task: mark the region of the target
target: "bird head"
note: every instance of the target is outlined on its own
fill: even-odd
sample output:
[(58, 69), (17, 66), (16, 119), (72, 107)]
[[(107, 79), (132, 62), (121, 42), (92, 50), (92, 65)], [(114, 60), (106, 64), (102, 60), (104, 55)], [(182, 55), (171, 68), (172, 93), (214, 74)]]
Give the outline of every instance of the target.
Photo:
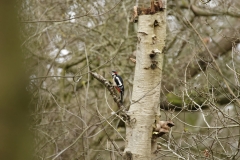
[(111, 73), (112, 77), (118, 74), (117, 73), (116, 71), (112, 71)]

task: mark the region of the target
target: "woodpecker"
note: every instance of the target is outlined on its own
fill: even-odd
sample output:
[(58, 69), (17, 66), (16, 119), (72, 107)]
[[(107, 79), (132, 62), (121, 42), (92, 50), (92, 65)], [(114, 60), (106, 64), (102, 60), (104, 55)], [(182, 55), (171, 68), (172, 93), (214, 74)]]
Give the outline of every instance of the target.
[(120, 98), (122, 104), (123, 102), (124, 90), (124, 86), (122, 78), (118, 75), (117, 76), (117, 72), (116, 71), (112, 71), (111, 76), (112, 74), (113, 82), (116, 86), (115, 87), (119, 92), (120, 94)]

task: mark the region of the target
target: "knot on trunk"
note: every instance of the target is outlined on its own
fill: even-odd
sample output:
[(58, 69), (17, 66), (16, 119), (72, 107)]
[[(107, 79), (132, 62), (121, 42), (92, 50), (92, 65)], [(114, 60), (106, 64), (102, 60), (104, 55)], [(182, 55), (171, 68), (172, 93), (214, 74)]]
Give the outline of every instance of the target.
[[(161, 52), (161, 51), (157, 49), (153, 49), (151, 53), (149, 55), (152, 60), (154, 58), (156, 54), (160, 54)], [(156, 35), (155, 38), (153, 35), (152, 39), (156, 39)]]

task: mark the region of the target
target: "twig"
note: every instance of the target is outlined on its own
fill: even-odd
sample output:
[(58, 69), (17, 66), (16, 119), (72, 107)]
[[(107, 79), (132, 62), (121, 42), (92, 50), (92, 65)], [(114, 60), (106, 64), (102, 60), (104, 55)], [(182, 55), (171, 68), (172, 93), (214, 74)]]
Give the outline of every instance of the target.
[(187, 123), (183, 121), (177, 117), (174, 118), (176, 119), (180, 122), (186, 125), (187, 126), (200, 129), (217, 129), (228, 128), (232, 128), (239, 127), (239, 125), (232, 125), (224, 126), (212, 127), (214, 126), (209, 127), (195, 126)]
[(212, 0), (207, 0), (205, 3), (203, 0), (199, 0), (204, 4), (206, 4), (210, 2)]
[[(82, 132), (75, 140), (75, 141), (61, 151), (57, 154), (54, 156), (53, 154), (54, 158), (51, 160), (54, 160), (67, 150), (69, 149), (77, 143), (82, 137), (84, 133), (92, 127), (94, 126), (98, 126), (100, 125), (115, 115), (113, 115), (109, 116), (108, 118), (106, 118), (103, 120), (97, 123), (95, 123), (86, 127)], [(122, 110), (118, 110), (116, 113), (120, 112)]]
[(202, 42), (202, 43), (209, 54), (212, 60), (216, 66), (216, 68), (219, 73), (223, 78), (223, 80), (225, 84), (226, 85), (228, 90), (230, 93), (236, 100), (239, 106), (240, 106), (240, 100), (238, 99), (237, 98), (237, 97), (229, 86), (229, 85), (225, 79), (222, 72), (215, 59), (211, 52), (204, 42), (203, 38), (201, 36), (192, 24), (188, 19), (186, 19), (187, 23), (192, 27), (194, 31), (198, 36), (199, 38)]
[(62, 22), (69, 21), (75, 19), (81, 18), (86, 16), (93, 17), (101, 16), (108, 13), (114, 9), (115, 9), (118, 4), (121, 4), (119, 3), (123, 0), (120, 0), (116, 5), (107, 11), (101, 14), (94, 15), (90, 15), (88, 14), (92, 11), (90, 9), (86, 14), (78, 16), (72, 17), (74, 18), (70, 18), (59, 20), (43, 20), (29, 21), (21, 21), (21, 23), (32, 23), (47, 22)]
[(188, 93), (187, 88), (187, 84), (186, 86), (187, 82), (187, 78), (186, 80), (187, 74), (187, 69), (191, 61), (190, 60), (186, 67), (184, 77), (185, 88), (185, 92), (188, 98), (197, 106), (198, 106), (199, 109), (202, 115), (204, 121), (209, 128), (210, 128), (210, 126), (207, 121), (203, 112), (202, 108), (201, 107), (203, 106), (201, 106), (196, 102), (192, 99)]
[[(88, 97), (89, 87), (90, 77), (89, 73), (90, 71), (89, 64), (88, 55), (86, 47), (86, 44), (84, 44), (85, 56), (86, 56), (87, 66), (87, 70), (88, 74), (87, 75), (87, 84), (85, 96), (85, 107), (84, 107), (86, 110), (88, 103)], [(84, 158), (88, 159), (89, 146), (89, 142), (88, 138), (85, 138), (84, 140), (86, 144), (84, 144), (84, 147), (83, 145), (85, 151), (83, 152), (87, 153), (85, 155), (86, 157)], [(83, 118), (84, 120), (87, 119), (87, 115), (83, 114)], [(85, 134), (86, 137), (88, 137), (88, 131), (86, 131)]]
[[(54, 59), (53, 59), (47, 72), (45, 76), (46, 77), (47, 77), (49, 73), (52, 68), (54, 62), (61, 52), (64, 47), (66, 46), (66, 45), (65, 41), (63, 45), (59, 50), (59, 51), (56, 55)], [(43, 83), (46, 79), (45, 77), (41, 82), (39, 86), (41, 89), (41, 87)]]
[[(118, 151), (119, 155), (123, 156), (122, 155), (122, 154), (119, 149), (119, 148), (116, 147), (109, 135), (103, 125), (104, 124), (101, 124), (106, 135), (107, 135), (108, 139), (109, 140), (110, 140), (115, 149)], [(116, 130), (118, 134), (122, 137), (124, 141), (126, 141), (118, 131), (106, 120), (106, 123), (107, 121), (109, 125), (113, 127), (111, 128), (114, 128), (115, 132)], [(97, 111), (96, 111), (98, 115), (100, 115), (98, 117), (99, 119), (99, 121), (101, 121), (100, 117), (99, 117), (100, 116), (103, 117), (105, 120), (105, 117), (101, 115), (97, 107)]]

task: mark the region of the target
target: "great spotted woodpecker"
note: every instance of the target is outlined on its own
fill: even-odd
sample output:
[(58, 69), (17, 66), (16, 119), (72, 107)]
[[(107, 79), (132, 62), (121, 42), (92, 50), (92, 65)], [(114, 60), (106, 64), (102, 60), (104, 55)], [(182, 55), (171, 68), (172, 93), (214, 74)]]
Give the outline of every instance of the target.
[(112, 71), (111, 76), (112, 74), (113, 82), (114, 82), (116, 86), (115, 87), (120, 93), (121, 104), (122, 103), (123, 103), (124, 90), (124, 86), (122, 78), (118, 75), (117, 76), (117, 72), (116, 71)]

